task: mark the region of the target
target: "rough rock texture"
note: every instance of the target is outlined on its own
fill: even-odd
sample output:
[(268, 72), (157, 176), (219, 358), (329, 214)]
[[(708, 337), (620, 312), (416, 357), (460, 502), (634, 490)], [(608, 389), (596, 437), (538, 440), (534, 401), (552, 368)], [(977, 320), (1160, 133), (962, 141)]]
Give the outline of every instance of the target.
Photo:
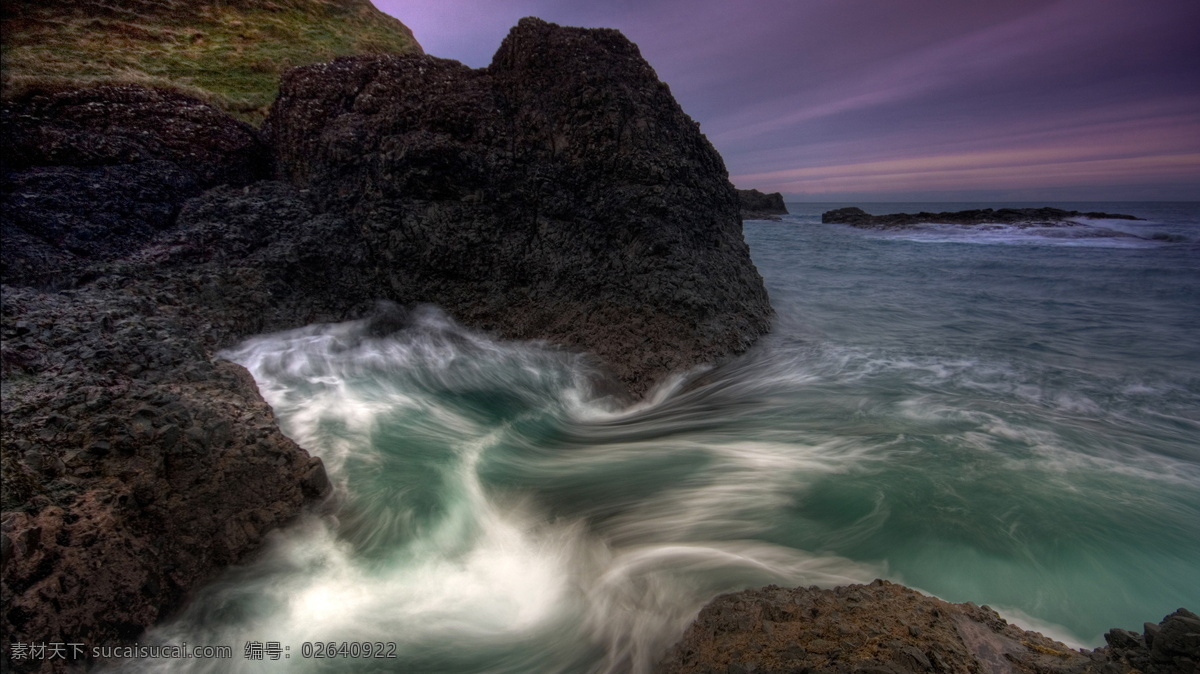
[(1147, 623), (1144, 635), (1116, 629), (1105, 636), (1111, 646), (1091, 651), (1077, 651), (1037, 633), (1010, 625), (987, 606), (948, 603), (879, 579), (870, 585), (854, 585), (825, 590), (814, 587), (789, 589), (773, 586), (720, 596), (704, 608), (684, 636), (662, 660), (658, 670), (664, 674), (734, 673), (779, 674), (806, 673), (919, 674), (929, 672), (989, 674), (1124, 674), (1195, 674), (1200, 666), (1200, 618), (1181, 608), (1158, 624)]
[(1136, 216), (1098, 212), (1087, 212), (1071, 211), (1049, 207), (1035, 208), (1020, 208), (982, 209), (954, 212), (931, 213), (927, 212), (872, 215), (857, 207), (848, 207), (825, 212), (822, 216), (822, 223), (846, 224), (858, 227), (878, 229), (902, 229), (928, 223), (965, 225), (969, 226), (997, 224), (1024, 227), (1071, 226), (1077, 224), (1074, 220), (1080, 218), (1139, 220)]
[[(6, 105), (3, 134), (10, 148), (3, 177), (3, 251), (0, 362), (3, 389), (2, 476), (0, 627), (9, 642), (113, 644), (135, 640), (142, 630), (176, 608), (192, 589), (223, 567), (245, 558), (270, 530), (287, 522), (330, 489), (321, 464), (281, 434), (247, 371), (211, 357), (215, 350), (262, 328), (270, 319), (271, 296), (258, 269), (228, 265), (204, 237), (211, 233), (232, 256), (245, 243), (236, 217), (213, 234), (204, 228), (202, 198), (186, 209), (184, 202), (215, 183), (243, 183), (263, 174), (268, 159), (256, 131), (191, 98), (121, 87), (52, 95)], [(269, 202), (277, 221), (310, 214), (295, 194)], [(53, 662), (5, 662), (12, 671), (53, 669)], [(305, 244), (302, 236), (281, 246), (281, 258), (295, 259)], [(196, 223), (178, 228), (180, 210), (196, 214)], [(212, 192), (241, 194), (249, 188), (223, 187)], [(270, 241), (270, 232), (255, 232), (256, 240)]]
[(464, 324), (516, 339), (543, 339), (598, 354), (636, 395), (667, 374), (743, 351), (769, 329), (771, 308), (742, 236), (737, 199), (719, 155), (682, 111), (633, 44), (614, 30), (564, 28), (535, 19), (523, 19), (504, 41), (488, 69), (472, 70), (458, 63), (426, 56), (356, 57), (289, 71), (267, 122), (282, 175), (308, 192), (319, 213), (340, 214), (355, 223), (364, 238), (370, 286), (396, 301), (439, 304)]
[(321, 464), (281, 434), (249, 374), (241, 367), (208, 357), (223, 330), (196, 301), (202, 292), (221, 292), (203, 273), (145, 280), (114, 274), (79, 290), (53, 292), (8, 286), (3, 288), (3, 569), (1, 626), (9, 641), (116, 643), (131, 639), (178, 605), (191, 589), (222, 567), (241, 560), (261, 542), (263, 534), (295, 517), (305, 503), (328, 490)]
[[(543, 339), (598, 353), (636, 394), (670, 372), (745, 350), (769, 325), (771, 307), (742, 237), (736, 197), (719, 157), (629, 42), (614, 31), (567, 29), (527, 19), (506, 40), (491, 68), (476, 71), (432, 57), (355, 58), (297, 70), (286, 80), (270, 126), (286, 181), (262, 180), (272, 159), (257, 131), (192, 98), (123, 86), (35, 95), (4, 103), (3, 239), (3, 416), (3, 607), (0, 624), (9, 641), (114, 644), (133, 640), (221, 567), (245, 558), (263, 538), (330, 489), (322, 465), (282, 436), (245, 370), (214, 358), (216, 350), (255, 333), (360, 316), (382, 298), (404, 303), (435, 302), (466, 324), (510, 337)], [(17, 672), (46, 662), (5, 662)]]
[(0, 230), (6, 243), (0, 255), (0, 277), (5, 283), (63, 287), (79, 284), (82, 271), (91, 262), (117, 259), (133, 252), (154, 234), (171, 226), (183, 202), (210, 187), (223, 184), (240, 185), (268, 176), (269, 155), (257, 131), (209, 105), (175, 93), (125, 86), (36, 94), (3, 103), (0, 136), (5, 152), (0, 194), (6, 204), (0, 216)]
[(737, 193), (739, 200), (742, 219), (780, 220), (779, 215), (788, 215), (788, 212), (781, 193), (764, 193), (755, 189), (743, 190), (738, 188)]

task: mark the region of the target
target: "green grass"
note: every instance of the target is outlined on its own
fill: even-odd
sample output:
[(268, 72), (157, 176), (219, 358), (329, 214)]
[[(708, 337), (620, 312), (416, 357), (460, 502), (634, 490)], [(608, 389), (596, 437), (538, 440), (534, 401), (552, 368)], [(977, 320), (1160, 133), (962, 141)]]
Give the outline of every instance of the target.
[(234, 2), (170, 0), (158, 3), (119, 0), (103, 6), (97, 0), (74, 2), (62, 0), (47, 2), (6, 2), (3, 21), (2, 72), (5, 97), (18, 96), (32, 89), (63, 88), (105, 83), (132, 83), (173, 89), (205, 99), (248, 121), (260, 123), (276, 95), (280, 73), (289, 67), (329, 60), (342, 55), (421, 52), (419, 44), (399, 21), (378, 11), (368, 0), (246, 0)]

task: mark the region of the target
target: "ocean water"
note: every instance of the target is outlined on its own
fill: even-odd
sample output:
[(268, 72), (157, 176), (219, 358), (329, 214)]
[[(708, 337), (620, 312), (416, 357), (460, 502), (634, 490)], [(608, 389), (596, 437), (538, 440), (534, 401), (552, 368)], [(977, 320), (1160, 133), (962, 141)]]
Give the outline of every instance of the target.
[[(868, 582), (878, 576), (948, 599), (989, 604), (1010, 619), (1078, 646), (1103, 644), (1102, 633), (1113, 626), (1138, 629), (1181, 606), (1200, 610), (1200, 203), (1051, 204), (1139, 215), (1144, 221), (1094, 221), (1091, 236), (1064, 236), (1063, 231), (937, 227), (881, 232), (820, 224), (820, 212), (843, 205), (859, 205), (872, 212), (956, 210), (997, 204), (792, 204), (783, 222), (746, 222), (745, 234), (779, 317), (774, 332), (749, 354), (711, 371), (680, 374), (647, 400), (626, 410), (592, 394), (586, 360), (537, 344), (503, 343), (460, 327), (438, 310), (419, 309), (409, 328), (386, 337), (371, 337), (363, 323), (331, 324), (251, 339), (224, 356), (247, 366), (272, 405), (283, 430), (324, 459), (337, 493), (322, 511), (272, 535), (262, 556), (215, 581), (176, 620), (143, 637), (142, 644), (232, 646), (233, 660), (129, 660), (123, 671), (645, 672), (715, 594), (775, 582), (784, 586)], [(264, 659), (246, 659), (246, 646), (265, 645)], [(385, 657), (346, 657), (381, 646)]]

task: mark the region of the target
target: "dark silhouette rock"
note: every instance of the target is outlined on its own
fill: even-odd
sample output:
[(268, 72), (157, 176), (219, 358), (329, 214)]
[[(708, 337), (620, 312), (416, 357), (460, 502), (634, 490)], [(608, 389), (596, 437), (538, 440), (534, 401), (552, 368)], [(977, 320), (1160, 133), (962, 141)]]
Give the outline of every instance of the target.
[[(296, 517), (303, 505), (329, 491), (320, 462), (282, 435), (249, 374), (238, 365), (209, 358), (213, 341), (230, 338), (202, 294), (237, 295), (219, 285), (217, 275), (189, 271), (175, 276), (110, 273), (81, 289), (58, 292), (9, 285), (3, 288), (3, 504), (4, 569), (0, 587), (4, 608), (0, 624), (11, 641), (113, 644), (134, 640), (147, 627), (179, 606), (194, 588), (224, 566), (246, 559), (269, 531)], [(237, 279), (227, 278), (229, 289), (238, 287)]]
[(3, 104), (2, 138), (6, 153), (0, 184), (0, 197), (4, 203), (0, 224), (6, 244), (0, 255), (0, 278), (6, 283), (58, 288), (75, 286), (90, 263), (119, 259), (138, 249), (157, 232), (172, 226), (183, 201), (219, 184), (241, 185), (267, 176), (270, 157), (256, 130), (207, 104), (179, 94), (130, 86), (108, 86), (80, 90), (35, 94)]
[(523, 19), (504, 41), (488, 69), (472, 70), (458, 63), (426, 56), (355, 57), (289, 71), (267, 122), (282, 176), (307, 191), (318, 212), (350, 218), (361, 232), (371, 274), (365, 281), (389, 300), (436, 303), (466, 325), (516, 339), (542, 339), (597, 354), (636, 395), (667, 374), (743, 351), (769, 329), (771, 308), (742, 236), (737, 199), (719, 155), (682, 111), (633, 44), (615, 30), (564, 28), (535, 19)]
[(1180, 608), (1157, 624), (1146, 622), (1143, 634), (1121, 629), (1114, 629), (1104, 635), (1109, 645), (1106, 650), (1109, 658), (1148, 674), (1175, 672), (1200, 672), (1200, 617), (1188, 610)]
[(942, 212), (898, 213), (882, 215), (872, 215), (857, 207), (846, 207), (825, 212), (822, 216), (822, 223), (846, 224), (858, 227), (877, 229), (898, 229), (909, 228), (924, 224), (949, 224), (969, 226), (988, 225), (1010, 225), (1020, 227), (1070, 226), (1078, 224), (1075, 220), (1081, 218), (1140, 220), (1134, 215), (1071, 211), (1049, 207), (1035, 208), (1021, 208), (981, 209), (953, 212)]
[(1, 138), (6, 149), (5, 171), (41, 166), (73, 166), (80, 167), (138, 163), (153, 160), (166, 160), (191, 173), (201, 189), (221, 184), (243, 184), (265, 177), (270, 161), (257, 131), (211, 105), (182, 94), (134, 86), (102, 86), (91, 88), (29, 94), (20, 99), (4, 102), (2, 110), (4, 121)]
[(755, 189), (743, 190), (738, 188), (737, 193), (739, 200), (742, 219), (781, 220), (778, 216), (789, 214), (783, 200), (782, 194), (777, 192), (768, 194)]
[[(252, 270), (222, 268), (204, 256), (213, 248), (199, 236), (174, 250), (170, 246), (184, 202), (216, 184), (243, 184), (265, 176), (270, 158), (257, 132), (196, 99), (128, 86), (38, 95), (4, 104), (5, 165), (0, 181), (3, 279), (1, 360), (3, 381), (3, 561), (1, 627), (11, 641), (110, 644), (133, 641), (144, 629), (177, 607), (200, 582), (255, 551), (266, 533), (292, 519), (329, 489), (322, 465), (281, 433), (246, 370), (211, 358), (214, 351), (264, 324), (262, 307), (270, 303)], [(45, 662), (4, 663), (16, 672)], [(222, 241), (223, 249), (236, 251), (235, 241)]]

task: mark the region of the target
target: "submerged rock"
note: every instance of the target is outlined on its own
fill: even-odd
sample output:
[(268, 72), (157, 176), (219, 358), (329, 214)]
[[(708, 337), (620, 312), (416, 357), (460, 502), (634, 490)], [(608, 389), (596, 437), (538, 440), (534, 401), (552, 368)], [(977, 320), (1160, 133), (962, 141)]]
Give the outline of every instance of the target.
[(780, 220), (779, 216), (788, 214), (781, 192), (767, 194), (755, 189), (738, 189), (737, 192), (740, 205), (742, 219)]
[(752, 672), (766, 674), (801, 672), (904, 674), (979, 672), (1082, 674), (1101, 673), (1179, 674), (1196, 671), (1200, 663), (1200, 619), (1182, 608), (1156, 625), (1147, 622), (1146, 636), (1117, 629), (1107, 635), (1110, 646), (1092, 651), (1078, 651), (1042, 635), (1007, 623), (990, 607), (949, 603), (879, 579), (870, 585), (851, 585), (832, 589), (767, 587), (720, 596), (707, 605), (657, 668), (663, 674), (714, 672)]
[(742, 235), (737, 198), (720, 157), (630, 42), (615, 30), (564, 28), (535, 19), (523, 19), (504, 41), (489, 68), (473, 70), (453, 61), (418, 55), (349, 58), (289, 71), (267, 122), (282, 176), (307, 191), (318, 212), (350, 219), (361, 234), (369, 271), (362, 282), (389, 300), (438, 304), (464, 324), (513, 339), (542, 339), (598, 355), (633, 393), (640, 394), (666, 375), (745, 350), (769, 328), (772, 311)]

